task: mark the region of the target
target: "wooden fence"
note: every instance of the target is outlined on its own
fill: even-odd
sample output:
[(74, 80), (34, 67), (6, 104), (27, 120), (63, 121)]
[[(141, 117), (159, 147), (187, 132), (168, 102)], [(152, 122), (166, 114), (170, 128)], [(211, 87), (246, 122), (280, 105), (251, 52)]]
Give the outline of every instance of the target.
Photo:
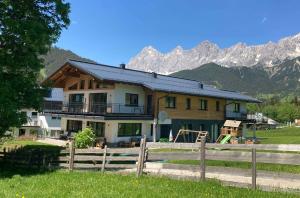
[[(200, 176), (201, 180), (205, 180), (205, 168), (206, 170), (205, 160), (239, 161), (244, 162), (251, 162), (252, 182), (252, 188), (256, 189), (256, 162), (264, 163), (281, 164), (296, 165), (300, 165), (300, 145), (276, 145), (272, 144), (268, 145), (256, 144), (251, 145), (241, 144), (219, 144), (205, 143), (205, 136), (201, 140), (201, 144), (197, 143), (147, 143), (147, 148), (150, 149), (148, 156), (148, 161), (177, 160), (200, 160), (199, 164)], [(170, 149), (185, 149), (185, 152), (167, 151)], [(160, 149), (162, 152), (151, 152), (151, 149)], [(169, 149), (165, 152), (164, 149)]]
[[(70, 170), (79, 169), (97, 170), (102, 171), (116, 169), (131, 169), (136, 170), (136, 176), (142, 175), (145, 166), (145, 162), (168, 160), (200, 160), (199, 165), (200, 176), (201, 180), (205, 180), (206, 166), (205, 160), (215, 160), (232, 161), (251, 162), (252, 166), (252, 188), (256, 188), (256, 162), (279, 164), (300, 165), (300, 145), (290, 145), (286, 144), (276, 145), (272, 144), (268, 145), (256, 144), (252, 145), (240, 144), (216, 144), (206, 143), (205, 138), (203, 136), (200, 143), (154, 143), (148, 142), (146, 145), (146, 137), (142, 137), (140, 147), (132, 148), (111, 148), (97, 149), (93, 148), (87, 149), (75, 149), (72, 141), (68, 149), (48, 152), (47, 150), (37, 149), (34, 150), (22, 148), (15, 148), (10, 150), (6, 149), (0, 152), (0, 160), (6, 163), (14, 166), (18, 165), (22, 166), (42, 168), (65, 168)], [(169, 151), (152, 152), (152, 149), (187, 149), (183, 152)]]
[(106, 170), (119, 169), (135, 169), (137, 177), (141, 175), (143, 171), (146, 152), (146, 137), (141, 139), (140, 147), (130, 148), (107, 148), (107, 146), (103, 149), (94, 148), (84, 149), (75, 149), (73, 140), (72, 140), (68, 149), (53, 151), (46, 150), (40, 149), (24, 149), (26, 148), (11, 149), (9, 150), (5, 148), (0, 153), (0, 159), (5, 163), (9, 165), (25, 167), (36, 168), (48, 168), (52, 169), (59, 168), (65, 168), (71, 171), (75, 169), (100, 170), (103, 172)]

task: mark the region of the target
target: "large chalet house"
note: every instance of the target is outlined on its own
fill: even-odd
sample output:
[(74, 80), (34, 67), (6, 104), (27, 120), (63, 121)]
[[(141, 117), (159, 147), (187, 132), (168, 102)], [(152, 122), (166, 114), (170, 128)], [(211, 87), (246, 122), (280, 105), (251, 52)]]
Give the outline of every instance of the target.
[(168, 138), (171, 130), (174, 137), (181, 128), (197, 130), (204, 130), (209, 132), (210, 140), (214, 141), (218, 138), (220, 129), (226, 119), (242, 120), (247, 118), (246, 103), (255, 103), (260, 102), (256, 99), (236, 92), (221, 90), (215, 88), (197, 81), (183, 79), (174, 77), (128, 69), (122, 64), (118, 67), (116, 67), (73, 60), (69, 60), (50, 76), (45, 80), (51, 82), (54, 88), (63, 88), (64, 92), (64, 102), (61, 111), (61, 125), (62, 130), (69, 133), (75, 133), (89, 126), (93, 128), (98, 137), (105, 137), (108, 143), (116, 143), (122, 141), (129, 141), (131, 138), (146, 135), (148, 140), (158, 141), (161, 138)]

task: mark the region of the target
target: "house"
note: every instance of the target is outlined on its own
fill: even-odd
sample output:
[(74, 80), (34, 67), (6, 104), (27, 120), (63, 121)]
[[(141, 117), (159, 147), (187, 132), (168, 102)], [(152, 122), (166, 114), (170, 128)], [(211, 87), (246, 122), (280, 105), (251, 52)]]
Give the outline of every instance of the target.
[(259, 102), (257, 99), (231, 91), (220, 90), (197, 81), (189, 80), (168, 76), (158, 74), (127, 69), (124, 63), (120, 67), (116, 67), (73, 60), (69, 60), (50, 76), (46, 80), (48, 83), (50, 80), (54, 87), (63, 88), (64, 92), (64, 102), (63, 107), (60, 113), (61, 115), (62, 130), (69, 132), (69, 134), (74, 133), (88, 126), (92, 127), (98, 137), (105, 137), (107, 142), (114, 143), (122, 141), (128, 141), (133, 137), (138, 137), (145, 134), (149, 140), (157, 141), (161, 138), (168, 138), (171, 128), (175, 136), (179, 129), (184, 128), (189, 129), (209, 131), (210, 138), (213, 142), (218, 138), (220, 129), (226, 119), (243, 120), (247, 119), (246, 102), (255, 103)]
[(256, 112), (255, 114), (248, 114), (247, 117), (248, 120), (253, 120), (255, 123), (256, 128), (259, 129), (272, 129), (276, 128), (279, 124), (278, 122), (266, 116), (261, 113)]
[(26, 115), (27, 119), (27, 123), (23, 124), (22, 127), (14, 129), (14, 135), (18, 137), (19, 136), (31, 136), (54, 137), (59, 137), (61, 130), (61, 114), (54, 114), (58, 111), (60, 112), (62, 107), (63, 97), (63, 90), (59, 88), (54, 88), (49, 91), (48, 96), (44, 98), (43, 107), (43, 112), (39, 112), (33, 109), (23, 109), (22, 112)]

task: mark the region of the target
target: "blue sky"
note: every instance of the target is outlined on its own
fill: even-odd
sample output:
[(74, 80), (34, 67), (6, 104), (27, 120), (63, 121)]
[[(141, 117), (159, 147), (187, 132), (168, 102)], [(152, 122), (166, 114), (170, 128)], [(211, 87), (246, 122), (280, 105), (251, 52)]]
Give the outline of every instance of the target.
[(69, 28), (63, 32), (56, 45), (65, 49), (71, 50), (81, 56), (92, 59), (100, 63), (115, 65), (122, 63), (127, 63), (131, 57), (135, 56), (143, 47), (150, 45), (162, 52), (167, 52), (179, 45), (186, 49), (194, 47), (204, 40), (208, 40), (214, 42), (222, 48), (230, 46), (238, 42), (243, 42), (249, 45), (264, 43), (270, 41), (277, 41), (281, 38), (299, 33), (300, 31), (300, 1), (296, 0), (191, 0), (74, 0), (70, 0), (71, 6), (71, 12), (70, 17), (72, 22)]

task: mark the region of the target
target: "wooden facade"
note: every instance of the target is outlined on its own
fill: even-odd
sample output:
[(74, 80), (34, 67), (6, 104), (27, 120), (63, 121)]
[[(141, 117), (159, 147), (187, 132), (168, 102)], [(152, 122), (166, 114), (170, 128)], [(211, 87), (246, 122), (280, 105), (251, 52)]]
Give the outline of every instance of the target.
[[(193, 120), (197, 119), (206, 120), (224, 120), (224, 108), (226, 103), (225, 99), (221, 99), (206, 97), (195, 96), (180, 94), (170, 94), (162, 92), (156, 92), (155, 95), (155, 100), (156, 102), (158, 98), (160, 98), (159, 102), (159, 106), (158, 110), (161, 111), (165, 111), (171, 119), (193, 119)], [(167, 108), (165, 97), (167, 97), (168, 96), (175, 97), (176, 99), (176, 104), (175, 108)], [(200, 107), (200, 100), (202, 99), (207, 100), (208, 104), (207, 110), (201, 110)], [(188, 97), (190, 100), (190, 109), (186, 109), (186, 101)], [(216, 104), (218, 100), (219, 102), (219, 109), (217, 112)], [(157, 108), (155, 108), (156, 110), (157, 112)]]

